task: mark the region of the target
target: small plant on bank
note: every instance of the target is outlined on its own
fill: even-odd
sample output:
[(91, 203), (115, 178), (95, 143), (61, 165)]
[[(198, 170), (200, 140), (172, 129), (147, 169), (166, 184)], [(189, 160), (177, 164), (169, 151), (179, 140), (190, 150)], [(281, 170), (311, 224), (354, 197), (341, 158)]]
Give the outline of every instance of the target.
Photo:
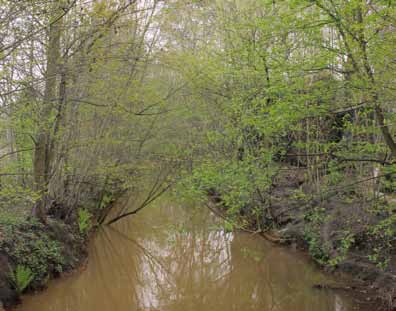
[(344, 231), (343, 233), (343, 237), (338, 241), (339, 245), (337, 249), (338, 253), (338, 255), (333, 258), (329, 260), (328, 264), (333, 267), (340, 263), (347, 258), (348, 253), (355, 242), (355, 238), (354, 234), (348, 231)]
[(90, 220), (92, 215), (91, 214), (87, 209), (80, 209), (78, 212), (78, 222), (80, 233), (85, 234), (89, 231), (91, 225)]
[(31, 269), (29, 267), (21, 265), (18, 265), (15, 270), (10, 273), (9, 278), (12, 285), (14, 287), (18, 294), (21, 294), (29, 285), (33, 280), (35, 276)]
[(320, 229), (322, 225), (325, 220), (325, 208), (317, 207), (312, 210), (308, 212), (305, 216), (307, 223), (304, 230), (304, 238), (308, 245), (309, 252), (315, 261), (322, 265), (327, 265), (330, 258), (329, 253), (326, 247), (322, 242), (320, 236)]

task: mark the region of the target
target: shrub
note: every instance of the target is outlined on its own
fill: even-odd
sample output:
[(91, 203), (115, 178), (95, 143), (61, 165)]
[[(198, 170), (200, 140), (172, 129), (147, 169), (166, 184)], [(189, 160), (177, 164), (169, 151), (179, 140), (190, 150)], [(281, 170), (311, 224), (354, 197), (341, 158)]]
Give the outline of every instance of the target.
[(62, 255), (62, 246), (60, 242), (51, 237), (42, 224), (33, 220), (15, 223), (1, 224), (0, 225), (5, 238), (6, 239), (0, 240), (0, 246), (2, 250), (8, 254), (10, 258), (17, 266), (20, 265), (29, 268), (35, 276), (34, 281), (40, 282), (42, 280), (49, 274), (52, 269), (61, 273), (64, 262)]

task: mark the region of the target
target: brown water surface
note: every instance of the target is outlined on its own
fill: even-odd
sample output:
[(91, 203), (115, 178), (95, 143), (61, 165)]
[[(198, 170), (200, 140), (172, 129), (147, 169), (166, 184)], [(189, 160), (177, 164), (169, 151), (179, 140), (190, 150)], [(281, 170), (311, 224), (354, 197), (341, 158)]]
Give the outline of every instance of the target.
[(84, 271), (50, 282), (48, 289), (36, 295), (24, 296), (22, 304), (16, 309), (22, 311), (126, 311), (148, 310), (181, 311), (348, 311), (355, 309), (349, 299), (331, 291), (312, 289), (313, 284), (327, 281), (326, 276), (297, 252), (271, 245), (259, 236), (240, 232), (234, 233), (223, 231), (220, 221), (206, 209), (183, 206), (165, 199), (155, 205), (145, 209), (135, 216), (100, 230), (91, 244), (89, 252), (89, 263)]

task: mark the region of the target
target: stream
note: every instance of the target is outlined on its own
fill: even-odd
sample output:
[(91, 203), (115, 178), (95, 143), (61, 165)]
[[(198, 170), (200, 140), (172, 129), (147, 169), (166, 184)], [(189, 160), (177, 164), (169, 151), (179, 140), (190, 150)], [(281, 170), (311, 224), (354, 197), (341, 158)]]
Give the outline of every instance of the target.
[(207, 208), (190, 206), (164, 198), (133, 216), (99, 230), (91, 242), (89, 249), (89, 259), (87, 265), (82, 270), (49, 282), (48, 289), (38, 294), (25, 295), (21, 305), (16, 308), (20, 311), (135, 311), (141, 310), (182, 311), (318, 311), (346, 311), (355, 310), (352, 300), (341, 292), (313, 289), (314, 284), (333, 281), (300, 252), (271, 244), (258, 235), (241, 232), (226, 232), (222, 225), (223, 221), (212, 214)]

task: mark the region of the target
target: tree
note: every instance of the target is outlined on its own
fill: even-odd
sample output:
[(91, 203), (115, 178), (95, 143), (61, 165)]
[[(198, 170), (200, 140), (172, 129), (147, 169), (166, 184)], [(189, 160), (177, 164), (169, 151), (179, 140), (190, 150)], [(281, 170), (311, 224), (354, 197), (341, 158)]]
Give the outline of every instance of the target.
[(47, 53), (47, 61), (45, 77), (45, 86), (42, 106), (39, 117), (40, 121), (35, 142), (33, 169), (35, 188), (41, 197), (36, 204), (34, 210), (33, 214), (45, 222), (46, 214), (47, 197), (48, 185), (51, 173), (51, 161), (54, 156), (53, 144), (51, 134), (51, 125), (50, 120), (53, 114), (54, 103), (56, 102), (56, 92), (58, 88), (58, 78), (61, 66), (61, 38), (64, 10), (64, 2), (60, 1), (53, 4), (53, 14), (50, 20), (49, 35)]

